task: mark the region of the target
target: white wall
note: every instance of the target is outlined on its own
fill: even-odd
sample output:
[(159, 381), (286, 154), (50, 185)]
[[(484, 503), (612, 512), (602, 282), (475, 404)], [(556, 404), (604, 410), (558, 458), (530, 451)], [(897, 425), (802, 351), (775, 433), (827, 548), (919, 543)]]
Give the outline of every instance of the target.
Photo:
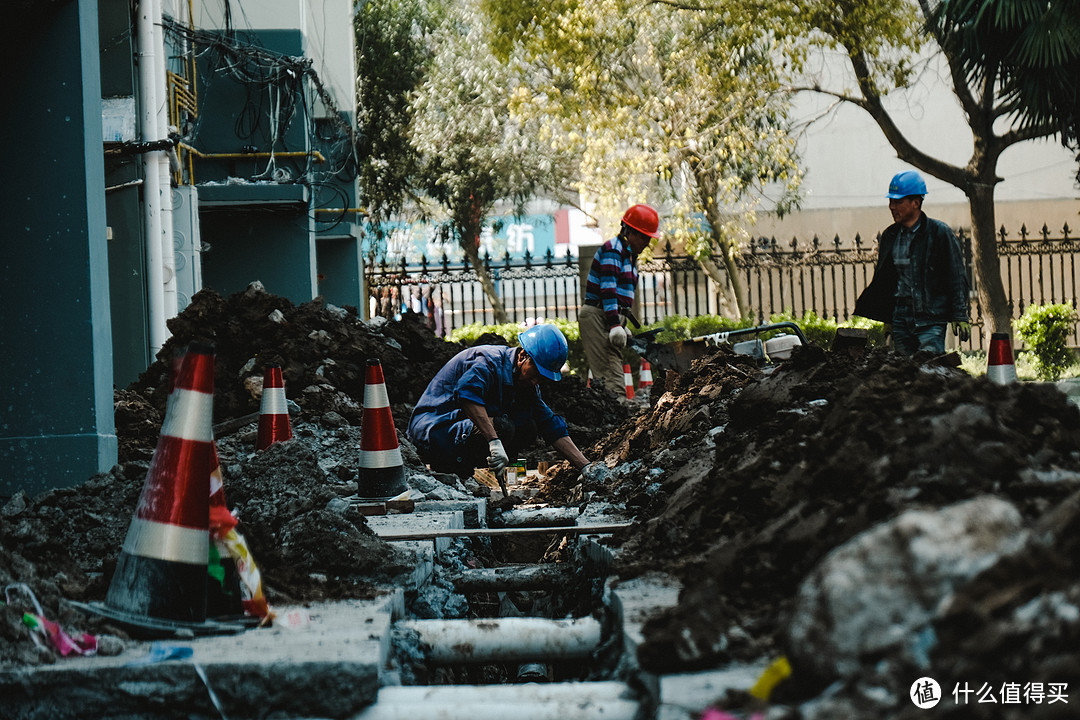
[[(803, 92), (796, 95), (792, 115), (796, 123), (805, 127), (799, 145), (805, 175), (803, 185), (803, 210), (782, 221), (764, 216), (752, 232), (781, 238), (840, 235), (843, 240), (858, 231), (865, 239), (891, 223), (884, 196), (890, 179), (896, 172), (913, 168), (899, 159), (869, 114), (849, 103), (835, 104), (835, 98), (819, 93)], [(1055, 230), (1068, 220), (1071, 228), (1079, 226), (1080, 190), (1075, 189), (1076, 159), (1056, 140), (1038, 140), (1011, 147), (1000, 157), (997, 174), (1004, 179), (996, 188), (998, 224), (1019, 228), (1020, 222), (1039, 227), (1046, 221)], [(952, 92), (943, 58), (928, 59), (913, 88), (891, 93), (884, 103), (897, 124), (915, 146), (927, 153), (958, 166), (966, 165), (973, 150), (973, 139), (958, 101)], [(928, 214), (959, 225), (970, 225), (966, 198), (960, 190), (924, 173), (929, 191), (924, 205)], [(836, 90), (855, 86), (845, 58), (834, 53), (822, 57), (815, 71), (824, 86)]]

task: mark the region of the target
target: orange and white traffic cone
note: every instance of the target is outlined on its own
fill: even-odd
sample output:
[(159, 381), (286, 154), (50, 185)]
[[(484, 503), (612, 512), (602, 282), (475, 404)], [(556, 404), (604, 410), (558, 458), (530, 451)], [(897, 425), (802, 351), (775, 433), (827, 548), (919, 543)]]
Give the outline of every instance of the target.
[(152, 633), (187, 628), (197, 631), (206, 621), (210, 482), (213, 458), (212, 422), (214, 361), (213, 347), (192, 344), (188, 350), (175, 379), (175, 388), (170, 396), (162, 429), (133, 519), (129, 527), (104, 605), (89, 608), (125, 625)]
[(641, 363), (641, 367), (639, 377), (639, 388), (645, 388), (651, 386), (653, 382), (650, 363), (646, 360), (642, 358)]
[(591, 389), (592, 378), (593, 380), (593, 375), (591, 369), (588, 370), (586, 387)]
[(624, 362), (623, 369), (624, 381), (626, 396), (626, 398), (631, 400), (635, 398), (635, 393), (633, 384), (633, 380), (631, 372), (630, 365)]
[(1006, 333), (992, 333), (990, 346), (988, 354), (987, 377), (996, 384), (1009, 384), (1017, 381), (1017, 376), (1012, 349), (1010, 335)]
[(264, 450), (274, 443), (292, 438), (292, 434), (281, 368), (277, 366), (271, 366), (265, 369), (260, 409), (260, 413), (256, 446), (256, 451)]
[(409, 490), (405, 477), (403, 461), (386, 389), (381, 363), (378, 359), (368, 359), (366, 369), (363, 414), (362, 418), (358, 486), (358, 495), (366, 499), (389, 499), (397, 497)]

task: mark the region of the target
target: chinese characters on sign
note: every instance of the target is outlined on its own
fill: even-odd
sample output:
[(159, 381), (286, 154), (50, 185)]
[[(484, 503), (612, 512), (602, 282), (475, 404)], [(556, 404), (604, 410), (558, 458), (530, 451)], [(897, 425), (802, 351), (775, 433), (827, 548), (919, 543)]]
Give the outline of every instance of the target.
[[(986, 682), (957, 682), (951, 692), (955, 705), (982, 704), (1025, 705), (1049, 705), (1057, 703), (1069, 704), (1068, 683), (1056, 682), (1006, 682), (996, 685)], [(914, 704), (921, 709), (933, 708), (943, 699), (940, 684), (931, 677), (921, 677), (913, 682), (909, 691), (909, 697)]]

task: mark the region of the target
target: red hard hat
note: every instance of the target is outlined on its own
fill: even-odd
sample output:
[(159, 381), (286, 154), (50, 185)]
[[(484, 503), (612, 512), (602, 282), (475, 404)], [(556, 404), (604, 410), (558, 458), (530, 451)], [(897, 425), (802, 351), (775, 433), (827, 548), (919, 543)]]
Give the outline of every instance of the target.
[(659, 217), (657, 211), (648, 205), (642, 204), (636, 204), (627, 209), (622, 218), (622, 223), (650, 237), (655, 238), (659, 236), (658, 230), (659, 222)]

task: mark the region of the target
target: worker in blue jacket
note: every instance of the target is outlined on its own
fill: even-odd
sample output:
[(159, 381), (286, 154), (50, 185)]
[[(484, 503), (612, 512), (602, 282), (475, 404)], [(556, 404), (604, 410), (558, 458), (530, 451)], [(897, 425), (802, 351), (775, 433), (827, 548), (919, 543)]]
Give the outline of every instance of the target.
[(960, 242), (945, 223), (928, 217), (921, 208), (927, 191), (925, 181), (917, 171), (905, 171), (894, 175), (888, 190), (889, 207), (894, 223), (881, 234), (875, 271), (872, 281), (856, 300), (853, 314), (890, 324), (895, 351), (909, 357), (920, 351), (941, 355), (944, 351), (946, 325), (952, 322), (955, 335), (963, 342), (970, 338), (968, 287), (966, 268)]
[(552, 324), (540, 324), (527, 329), (518, 336), (520, 347), (476, 346), (459, 352), (433, 378), (416, 404), (409, 423), (408, 436), (422, 458), (434, 471), (455, 473), (462, 477), (470, 477), (476, 467), (488, 466), (502, 482), (502, 473), (519, 450), (529, 445), (538, 434), (589, 480), (602, 481), (607, 478), (607, 468), (601, 463), (590, 463), (569, 436), (566, 423), (543, 402), (539, 385), (542, 379), (557, 381), (561, 379), (560, 371), (567, 358), (567, 342), (561, 331)]

